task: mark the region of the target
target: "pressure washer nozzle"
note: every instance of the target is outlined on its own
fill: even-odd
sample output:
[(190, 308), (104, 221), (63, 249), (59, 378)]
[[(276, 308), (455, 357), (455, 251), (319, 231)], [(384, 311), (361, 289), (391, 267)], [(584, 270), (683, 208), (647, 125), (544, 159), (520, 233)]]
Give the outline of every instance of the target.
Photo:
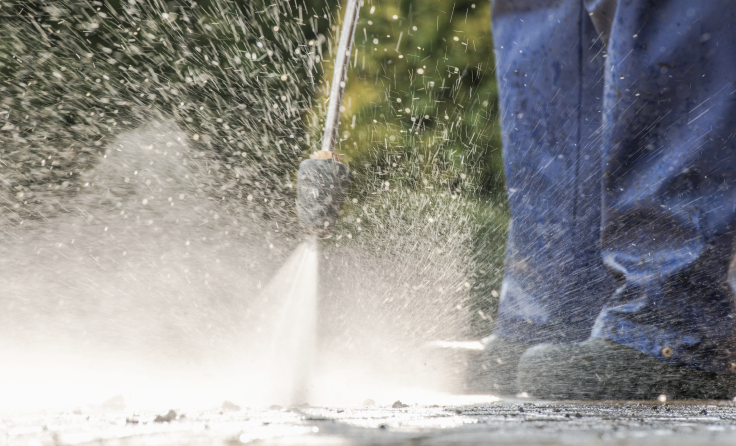
[(321, 238), (328, 237), (335, 225), (348, 193), (350, 182), (350, 172), (347, 166), (339, 162), (339, 158), (331, 152), (318, 151), (313, 159), (305, 160), (300, 164), (297, 182), (297, 210), (300, 226), (306, 231)]

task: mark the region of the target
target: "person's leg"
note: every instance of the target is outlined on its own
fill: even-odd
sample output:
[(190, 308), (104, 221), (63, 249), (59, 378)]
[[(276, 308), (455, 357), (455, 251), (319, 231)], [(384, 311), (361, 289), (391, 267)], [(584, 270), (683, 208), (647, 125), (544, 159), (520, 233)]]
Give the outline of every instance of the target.
[[(601, 158), (598, 144), (603, 86), (603, 46), (580, 0), (494, 0), (492, 18), (497, 77), (499, 86), (503, 150), (511, 220), (504, 277), (496, 326), (483, 367), (489, 389), (509, 393), (507, 381), (515, 382), (515, 364), (524, 345), (545, 342), (576, 342), (587, 338), (606, 297), (615, 291), (614, 282), (602, 263), (599, 247)], [(512, 348), (503, 349), (505, 341), (513, 342)]]
[(736, 17), (736, 3), (729, 0), (698, 2), (681, 0), (658, 3), (637, 0), (618, 10), (612, 31), (605, 92), (606, 127), (604, 144), (605, 162), (602, 249), (605, 263), (618, 276), (620, 287), (603, 308), (592, 334), (627, 345), (668, 362), (717, 373), (736, 370), (736, 346), (734, 334), (734, 295), (728, 275), (733, 256), (736, 221)]
[(586, 339), (603, 304), (603, 299), (591, 299), (590, 295), (605, 295), (615, 290), (602, 262), (599, 249), (601, 161), (597, 135), (600, 127), (603, 67), (602, 44), (579, 0), (551, 1), (498, 0), (493, 3), (493, 31), (499, 89), (504, 161), (511, 216), (511, 223), (496, 335), (531, 344), (542, 342), (570, 342)]
[[(605, 395), (619, 395), (648, 371), (653, 384), (628, 397), (652, 397), (660, 388), (681, 397), (732, 397), (734, 381), (726, 375), (736, 372), (736, 340), (734, 328), (734, 293), (729, 275), (733, 258), (736, 223), (736, 82), (736, 3), (726, 0), (705, 2), (629, 0), (616, 10), (610, 33), (607, 56), (602, 149), (604, 153), (603, 200), (601, 241), (603, 260), (618, 280), (618, 288), (605, 302), (592, 330), (592, 340), (568, 349), (539, 347), (526, 353), (521, 365), (538, 381), (531, 388), (549, 389), (557, 384), (543, 382), (536, 370), (545, 362), (540, 359), (547, 354), (548, 380), (561, 379), (576, 391), (569, 397), (594, 397), (602, 393), (579, 394), (581, 371), (599, 375), (589, 384), (607, 389)], [(681, 388), (701, 379), (703, 388)], [(622, 370), (616, 369), (615, 362), (632, 361)], [(582, 359), (574, 365), (570, 358)]]

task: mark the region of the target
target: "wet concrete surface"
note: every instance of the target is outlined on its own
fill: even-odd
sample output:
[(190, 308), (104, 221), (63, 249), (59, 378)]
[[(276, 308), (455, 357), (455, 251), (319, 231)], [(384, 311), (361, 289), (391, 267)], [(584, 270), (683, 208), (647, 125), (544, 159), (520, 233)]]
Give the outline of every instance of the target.
[(546, 402), (523, 400), (506, 400), (474, 405), (409, 405), (403, 408), (379, 407), (308, 407), (261, 410), (252, 409), (147, 413), (135, 413), (128, 411), (79, 411), (63, 413), (3, 414), (0, 429), (0, 444), (29, 446), (52, 445), (229, 445), (252, 444), (275, 445), (502, 445), (694, 445), (736, 445), (736, 405), (722, 401), (668, 402)]

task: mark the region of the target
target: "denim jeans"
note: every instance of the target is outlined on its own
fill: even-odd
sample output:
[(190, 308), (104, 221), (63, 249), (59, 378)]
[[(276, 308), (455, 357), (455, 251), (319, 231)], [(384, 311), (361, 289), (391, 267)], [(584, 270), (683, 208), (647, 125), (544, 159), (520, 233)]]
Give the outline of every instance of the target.
[(512, 214), (496, 335), (527, 343), (567, 343), (597, 337), (609, 339), (671, 363), (714, 372), (734, 372), (736, 361), (734, 278), (731, 272), (736, 224), (736, 2), (725, 0), (694, 1), (688, 0), (493, 0), (492, 17), (507, 189)]

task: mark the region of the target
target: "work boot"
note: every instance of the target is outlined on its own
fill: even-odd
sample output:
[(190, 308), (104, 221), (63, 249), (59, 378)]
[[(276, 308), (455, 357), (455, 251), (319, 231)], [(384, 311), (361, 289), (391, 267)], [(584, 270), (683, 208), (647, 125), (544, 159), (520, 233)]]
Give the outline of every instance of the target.
[(730, 399), (736, 395), (736, 376), (699, 371), (665, 362), (629, 347), (602, 338), (592, 338), (583, 342), (571, 344), (541, 344), (528, 349), (521, 357), (518, 368), (518, 388), (535, 398), (548, 399), (598, 400), (632, 400), (636, 399), (653, 400), (664, 394), (669, 399)]
[(505, 395), (514, 395), (518, 394), (517, 385), (517, 366), (522, 355), (531, 345), (514, 341), (494, 335), (492, 335), (480, 341), (484, 348), (470, 360), (467, 379), (469, 393)]

